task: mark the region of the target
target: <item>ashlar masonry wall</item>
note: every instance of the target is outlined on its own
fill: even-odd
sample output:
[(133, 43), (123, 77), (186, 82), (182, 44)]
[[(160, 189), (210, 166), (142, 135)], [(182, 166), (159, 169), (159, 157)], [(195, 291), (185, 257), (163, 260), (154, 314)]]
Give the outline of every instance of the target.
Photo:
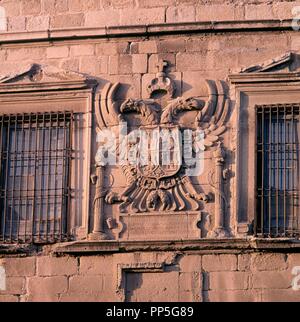
[(137, 260), (141, 262), (151, 261), (160, 257), (175, 257), (174, 262), (166, 268), (164, 272), (135, 272), (127, 273), (125, 277), (126, 288), (125, 293), (126, 301), (202, 301), (206, 302), (221, 301), (300, 301), (300, 284), (298, 290), (291, 288), (296, 282), (296, 275), (292, 274), (293, 268), (300, 265), (300, 254), (286, 253), (278, 253), (204, 254), (194, 252), (186, 253), (166, 252), (162, 254), (158, 252), (136, 252), (134, 253), (91, 256), (70, 256), (56, 257), (50, 256), (8, 257), (0, 260), (0, 265), (4, 267), (6, 272), (7, 291), (0, 291), (0, 301), (22, 302), (31, 301), (120, 301), (117, 291), (117, 284), (115, 277), (117, 263)]
[[(280, 28), (285, 19), (293, 20), (292, 10), (300, 1), (234, 1), (212, 0), (208, 1), (182, 0), (149, 1), (143, 0), (1, 0), (0, 5), (5, 8), (7, 20), (6, 29), (0, 35), (0, 78), (18, 71), (26, 70), (31, 64), (49, 65), (81, 73), (99, 80), (101, 90), (106, 82), (120, 82), (122, 86), (118, 94), (119, 101), (129, 98), (145, 98), (145, 86), (156, 74), (158, 61), (165, 60), (169, 61), (168, 74), (175, 80), (178, 96), (207, 96), (204, 79), (218, 79), (226, 81), (229, 74), (246, 66), (257, 64), (289, 52), (296, 54), (289, 71), (296, 71), (299, 66), (300, 33), (288, 27)], [(203, 301), (300, 301), (300, 290), (293, 290), (293, 269), (300, 265), (300, 254), (288, 248), (278, 250), (270, 248), (263, 251), (248, 247), (228, 250), (211, 248), (204, 251), (199, 245), (196, 250), (164, 249), (154, 251), (130, 250), (105, 253), (99, 245), (99, 252), (93, 255), (79, 252), (72, 255), (53, 253), (55, 246), (46, 246), (21, 254), (7, 254), (0, 247), (0, 267), (5, 268), (6, 290), (0, 290), (0, 301), (22, 302), (27, 301)], [(158, 31), (168, 23), (201, 22), (243, 21), (243, 26), (233, 30), (208, 30), (191, 32), (187, 29), (178, 33), (142, 33), (110, 37), (100, 32), (110, 27), (118, 31), (117, 27), (135, 25), (144, 26), (155, 25)], [(233, 119), (229, 123), (225, 139), (230, 149), (236, 132), (236, 126)], [(227, 225), (234, 230), (236, 218), (232, 215), (234, 209), (228, 208)], [(235, 199), (234, 177), (226, 189), (231, 201)], [(65, 35), (50, 39), (37, 32), (44, 31), (47, 36), (54, 30), (59, 30)], [(73, 31), (67, 36), (66, 28), (75, 28), (86, 35), (72, 38)], [(204, 192), (212, 191), (205, 177), (199, 179)], [(271, 20), (276, 20), (276, 27), (262, 28)], [(106, 206), (107, 213), (114, 214), (117, 206)], [(252, 22), (261, 23), (262, 29), (253, 30)], [(86, 28), (99, 28), (91, 37)], [(233, 153), (229, 169), (234, 171), (235, 161)], [(206, 211), (213, 213), (213, 205), (208, 204)], [(236, 242), (228, 239), (228, 246)], [(145, 267), (141, 273), (139, 267)]]

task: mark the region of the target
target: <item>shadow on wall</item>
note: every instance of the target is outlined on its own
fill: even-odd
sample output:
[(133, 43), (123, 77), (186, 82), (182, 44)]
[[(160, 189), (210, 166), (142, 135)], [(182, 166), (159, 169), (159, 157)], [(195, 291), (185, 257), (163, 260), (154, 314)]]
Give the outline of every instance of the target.
[(298, 70), (299, 68), (300, 70), (300, 55), (296, 54), (294, 54), (294, 58), (291, 65), (290, 66), (290, 71), (293, 72)]

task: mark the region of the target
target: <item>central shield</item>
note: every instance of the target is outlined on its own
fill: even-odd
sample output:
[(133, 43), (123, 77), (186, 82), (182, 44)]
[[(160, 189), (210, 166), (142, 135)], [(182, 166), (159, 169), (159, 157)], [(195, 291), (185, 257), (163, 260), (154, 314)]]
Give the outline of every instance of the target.
[(139, 159), (137, 169), (142, 176), (159, 180), (159, 179), (173, 176), (179, 172), (182, 164), (182, 141), (179, 126), (161, 125), (159, 126), (144, 126), (140, 128), (141, 136), (139, 151)]

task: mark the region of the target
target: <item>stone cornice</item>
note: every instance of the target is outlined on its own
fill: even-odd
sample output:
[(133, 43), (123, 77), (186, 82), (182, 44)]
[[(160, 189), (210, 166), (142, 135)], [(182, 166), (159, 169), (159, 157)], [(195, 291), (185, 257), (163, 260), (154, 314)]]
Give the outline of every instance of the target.
[(10, 32), (0, 33), (0, 44), (21, 43), (27, 43), (49, 41), (58, 41), (82, 39), (103, 38), (112, 38), (132, 36), (141, 37), (169, 34), (202, 33), (235, 32), (262, 31), (288, 30), (292, 32), (292, 19), (286, 20), (279, 20), (231, 21), (209, 22), (172, 23), (134, 26), (118, 26), (98, 28), (86, 28), (86, 27), (62, 29), (54, 29), (41, 31), (25, 32)]
[(234, 238), (216, 239), (203, 239), (191, 241), (177, 240), (179, 241), (127, 241), (123, 242), (113, 241), (79, 241), (62, 244), (58, 244), (53, 247), (52, 251), (57, 254), (80, 254), (84, 253), (88, 254), (93, 253), (110, 253), (125, 252), (148, 251), (190, 251), (203, 254), (208, 253), (231, 253), (252, 252), (261, 251), (272, 252), (276, 251), (287, 252), (300, 252), (300, 240), (282, 239), (264, 239), (250, 237), (252, 238), (238, 239)]
[(57, 255), (81, 255), (119, 253), (144, 252), (184, 252), (200, 254), (225, 254), (223, 253), (235, 254), (257, 252), (272, 252), (295, 253), (300, 252), (300, 239), (276, 238), (261, 238), (249, 237), (247, 238), (235, 238), (213, 239), (187, 240), (145, 241), (116, 241), (112, 240), (98, 241), (91, 241), (87, 240), (68, 242), (50, 245), (34, 244), (36, 245), (25, 244), (21, 245), (13, 244), (0, 245), (0, 255), (25, 256), (40, 253), (53, 253)]

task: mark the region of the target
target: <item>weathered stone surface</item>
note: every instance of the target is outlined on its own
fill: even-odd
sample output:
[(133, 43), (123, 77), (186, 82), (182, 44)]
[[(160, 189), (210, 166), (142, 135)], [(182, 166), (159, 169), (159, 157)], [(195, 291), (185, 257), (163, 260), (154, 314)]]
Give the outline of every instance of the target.
[(24, 277), (7, 277), (6, 280), (6, 289), (4, 290), (0, 290), (0, 296), (3, 295), (18, 295), (25, 294), (26, 292), (26, 278)]
[(223, 254), (225, 255), (205, 255), (202, 257), (202, 261), (203, 269), (208, 272), (221, 271), (233, 271), (237, 270), (237, 256), (235, 255), (227, 255)]
[(176, 272), (169, 272), (167, 273), (131, 273), (126, 276), (128, 286), (126, 296), (127, 300), (134, 301), (140, 301), (171, 302), (178, 301), (178, 282), (179, 274)]
[(22, 0), (21, 5), (21, 13), (24, 15), (30, 15), (39, 14), (41, 10), (41, 0)]
[(300, 255), (299, 253), (296, 253), (292, 254), (288, 254), (288, 259), (287, 261), (288, 265), (288, 269), (291, 270), (295, 267), (297, 266), (300, 267)]
[(241, 271), (246, 271), (250, 270), (251, 264), (251, 254), (241, 254), (243, 255), (238, 255), (238, 270)]
[(28, 17), (26, 20), (26, 30), (28, 31), (47, 30), (49, 27), (50, 21), (50, 17), (46, 15), (42, 16), (32, 17)]
[(150, 40), (146, 40), (138, 43), (138, 45), (139, 53), (143, 53), (148, 54), (153, 53), (157, 53), (158, 49), (157, 46), (157, 42), (155, 41)]
[(165, 22), (165, 9), (163, 8), (151, 8), (149, 9), (126, 9), (120, 10), (120, 25), (143, 25), (161, 23)]
[(36, 257), (32, 256), (33, 257), (21, 258), (10, 258), (0, 259), (0, 265), (4, 267), (6, 272), (6, 276), (11, 277), (19, 277), (23, 276), (25, 277), (34, 276), (36, 271)]
[(29, 294), (34, 296), (36, 299), (40, 295), (46, 296), (49, 297), (58, 294), (66, 292), (68, 288), (68, 278), (65, 276), (52, 276), (50, 277), (30, 277), (28, 280), (28, 290)]
[(53, 257), (43, 256), (37, 258), (37, 275), (40, 276), (52, 276), (73, 275), (77, 274), (78, 268), (77, 259), (72, 257)]
[(102, 293), (103, 293), (103, 277), (101, 276), (74, 276), (70, 278), (69, 283), (69, 291), (72, 295), (72, 293), (80, 295), (81, 294), (91, 294), (98, 295)]
[(257, 302), (261, 301), (261, 296), (259, 292), (252, 290), (232, 290), (228, 291), (211, 291), (205, 292), (204, 296), (207, 302)]
[(112, 271), (107, 269), (109, 268), (107, 267), (113, 267), (112, 262), (113, 259), (112, 256), (95, 256), (91, 257), (87, 256), (89, 257), (84, 257), (80, 258), (80, 265), (79, 274), (82, 275), (104, 275), (110, 272)]
[(84, 14), (80, 13), (78, 14), (65, 14), (54, 16), (51, 17), (50, 22), (50, 27), (53, 28), (72, 27), (78, 27), (83, 25), (84, 23)]
[(8, 31), (23, 31), (23, 33), (26, 29), (26, 20), (24, 16), (19, 16), (17, 17), (12, 17), (8, 19)]
[(68, 46), (64, 46), (58, 47), (54, 46), (56, 47), (51, 47), (47, 48), (47, 57), (50, 58), (65, 58), (69, 56), (69, 48)]
[(119, 25), (120, 15), (119, 11), (115, 10), (108, 10), (104, 11), (95, 11), (87, 12), (85, 16), (85, 26), (90, 27), (97, 27), (114, 26)]
[(245, 272), (212, 272), (210, 273), (209, 274), (209, 289), (214, 290), (244, 290), (248, 289), (249, 285), (250, 274)]
[(28, 61), (36, 60), (36, 61), (44, 59), (46, 55), (46, 48), (42, 47), (27, 47), (22, 48), (14, 48), (10, 49), (7, 53), (7, 61), (18, 61), (21, 56), (23, 61), (30, 60)]
[[(67, 12), (69, 8), (67, 0), (42, 0), (42, 8), (44, 13), (47, 13), (53, 15), (62, 13)], [(76, 2), (76, 0), (73, 0), (69, 2), (71, 3)]]
[(269, 290), (263, 290), (262, 293), (262, 301), (265, 302), (299, 302), (299, 296), (298, 292), (296, 292), (292, 290), (283, 290), (271, 289)]
[[(164, 1), (132, 0), (5, 0), (0, 3), (6, 10), (5, 28), (11, 33), (1, 34), (0, 63), (1, 76), (16, 74), (32, 63), (49, 65), (79, 72), (98, 79), (99, 83), (98, 93), (102, 99), (102, 90), (107, 82), (122, 83), (115, 95), (117, 109), (128, 98), (148, 98), (147, 86), (155, 77), (162, 59), (169, 61), (170, 65), (165, 70), (170, 78), (175, 81), (178, 96), (190, 97), (194, 96), (204, 105), (209, 95), (205, 80), (226, 80), (229, 73), (244, 66), (258, 65), (288, 51), (294, 52), (295, 58), (291, 66), (285, 66), (284, 72), (297, 71), (300, 65), (299, 58), (300, 39), (298, 32), (279, 28), (286, 22), (273, 22), (269, 19), (293, 19), (292, 10), (298, 1), (223, 1), (169, 0)], [(198, 244), (176, 241), (141, 243), (148, 232), (139, 221), (134, 230), (141, 240), (136, 244), (131, 241), (123, 248), (123, 244), (106, 244), (106, 250), (118, 252), (112, 255), (89, 255), (87, 249), (95, 250), (95, 245), (78, 246), (85, 254), (76, 253), (74, 257), (53, 257), (48, 253), (52, 246), (37, 248), (45, 253), (27, 257), (1, 254), (0, 265), (5, 268), (7, 289), (0, 292), (0, 302), (21, 302), (120, 301), (120, 295), (117, 291), (117, 277), (123, 264), (128, 268), (122, 272), (126, 278), (124, 290), (126, 300), (135, 301), (300, 301), (299, 292), (292, 290), (293, 268), (300, 265), (300, 255), (292, 250), (272, 252), (272, 247), (261, 253), (253, 253), (251, 247), (253, 241), (211, 241), (214, 245), (202, 240)], [(235, 210), (236, 180), (240, 179), (236, 166), (237, 109), (233, 87), (230, 96), (233, 102), (227, 133), (222, 138), (228, 150), (228, 163), (233, 176), (226, 183), (226, 196), (228, 203), (227, 224), (234, 235), (237, 223)], [(215, 163), (212, 151), (207, 150), (205, 160), (205, 172), (191, 180), (198, 192), (214, 192)], [(127, 186), (127, 180), (122, 170), (116, 169), (107, 169), (105, 176), (105, 188), (120, 192)], [(212, 203), (201, 204), (200, 211), (204, 213), (200, 223), (201, 229), (209, 231), (214, 227), (215, 215), (215, 198)], [(105, 218), (115, 219), (120, 205), (104, 205)], [(85, 144), (87, 135), (83, 140), (83, 159), (91, 157), (91, 164), (86, 166), (84, 173), (88, 178), (94, 158), (86, 154), (91, 144)], [(191, 112), (192, 117), (187, 117), (181, 113), (175, 116), (179, 124), (194, 124), (196, 112)], [(274, 90), (271, 96), (274, 103), (297, 100), (296, 96), (287, 95), (285, 99)], [(182, 231), (181, 218), (161, 235), (168, 238), (168, 233)], [(45, 95), (46, 99), (52, 98), (62, 109), (64, 100), (59, 92), (59, 99), (52, 93)], [(216, 32), (190, 32), (190, 28), (224, 28)], [(15, 94), (30, 113), (33, 105), (19, 93)], [(149, 236), (156, 239), (163, 223), (163, 219), (154, 222), (159, 228), (150, 232)], [(134, 126), (138, 126), (140, 119), (129, 113), (124, 119), (133, 121)], [(84, 111), (92, 106), (86, 105), (85, 93), (75, 94), (84, 97), (80, 104)], [(250, 26), (272, 27), (260, 31), (246, 30)], [(13, 42), (13, 37), (22, 37), (26, 42)], [(85, 238), (86, 230), (80, 227), (80, 236)], [(27, 78), (21, 81), (29, 82), (34, 88), (34, 82)], [(11, 104), (8, 111), (13, 113), (15, 106)], [(94, 189), (88, 194), (92, 201)], [(117, 32), (127, 33), (118, 38)], [(197, 24), (184, 24), (195, 21), (202, 22)], [(180, 23), (180, 34), (173, 31), (178, 28)], [(105, 33), (114, 33), (112, 37), (105, 36)], [(264, 82), (257, 92), (264, 90)], [(154, 272), (155, 264), (161, 268)], [(232, 33), (228, 28), (238, 28)], [(85, 193), (75, 191), (82, 197)], [(76, 217), (79, 225), (82, 219)], [(225, 244), (233, 249), (225, 249)]]
[(77, 56), (90, 56), (94, 55), (95, 51), (95, 46), (91, 44), (88, 44), (84, 45), (75, 45), (70, 47), (70, 57)]
[(166, 15), (166, 22), (172, 22), (170, 23), (181, 22), (191, 22), (195, 21), (196, 13), (196, 8), (193, 6), (183, 6), (181, 7), (171, 7), (167, 8)]
[(200, 272), (201, 270), (201, 266), (202, 260), (201, 256), (197, 255), (186, 255), (188, 256), (183, 256), (180, 261), (180, 268), (182, 272)]
[(69, 10), (72, 11), (76, 12), (93, 11), (99, 9), (100, 9), (100, 4), (99, 0), (71, 0), (73, 1), (69, 2)]
[(148, 67), (148, 58), (146, 54), (138, 54), (136, 55), (132, 55), (132, 72), (135, 73), (143, 73), (141, 74), (147, 73)]
[(291, 287), (292, 280), (293, 276), (290, 272), (282, 271), (269, 271), (267, 272), (261, 272), (253, 273), (252, 281), (254, 290), (255, 289), (287, 289)]
[(252, 267), (254, 270), (261, 271), (285, 270), (287, 268), (287, 264), (286, 257), (284, 254), (254, 254), (252, 258)]
[(271, 19), (273, 16), (273, 9), (271, 5), (250, 5), (245, 7), (245, 19), (252, 20), (256, 20)]

